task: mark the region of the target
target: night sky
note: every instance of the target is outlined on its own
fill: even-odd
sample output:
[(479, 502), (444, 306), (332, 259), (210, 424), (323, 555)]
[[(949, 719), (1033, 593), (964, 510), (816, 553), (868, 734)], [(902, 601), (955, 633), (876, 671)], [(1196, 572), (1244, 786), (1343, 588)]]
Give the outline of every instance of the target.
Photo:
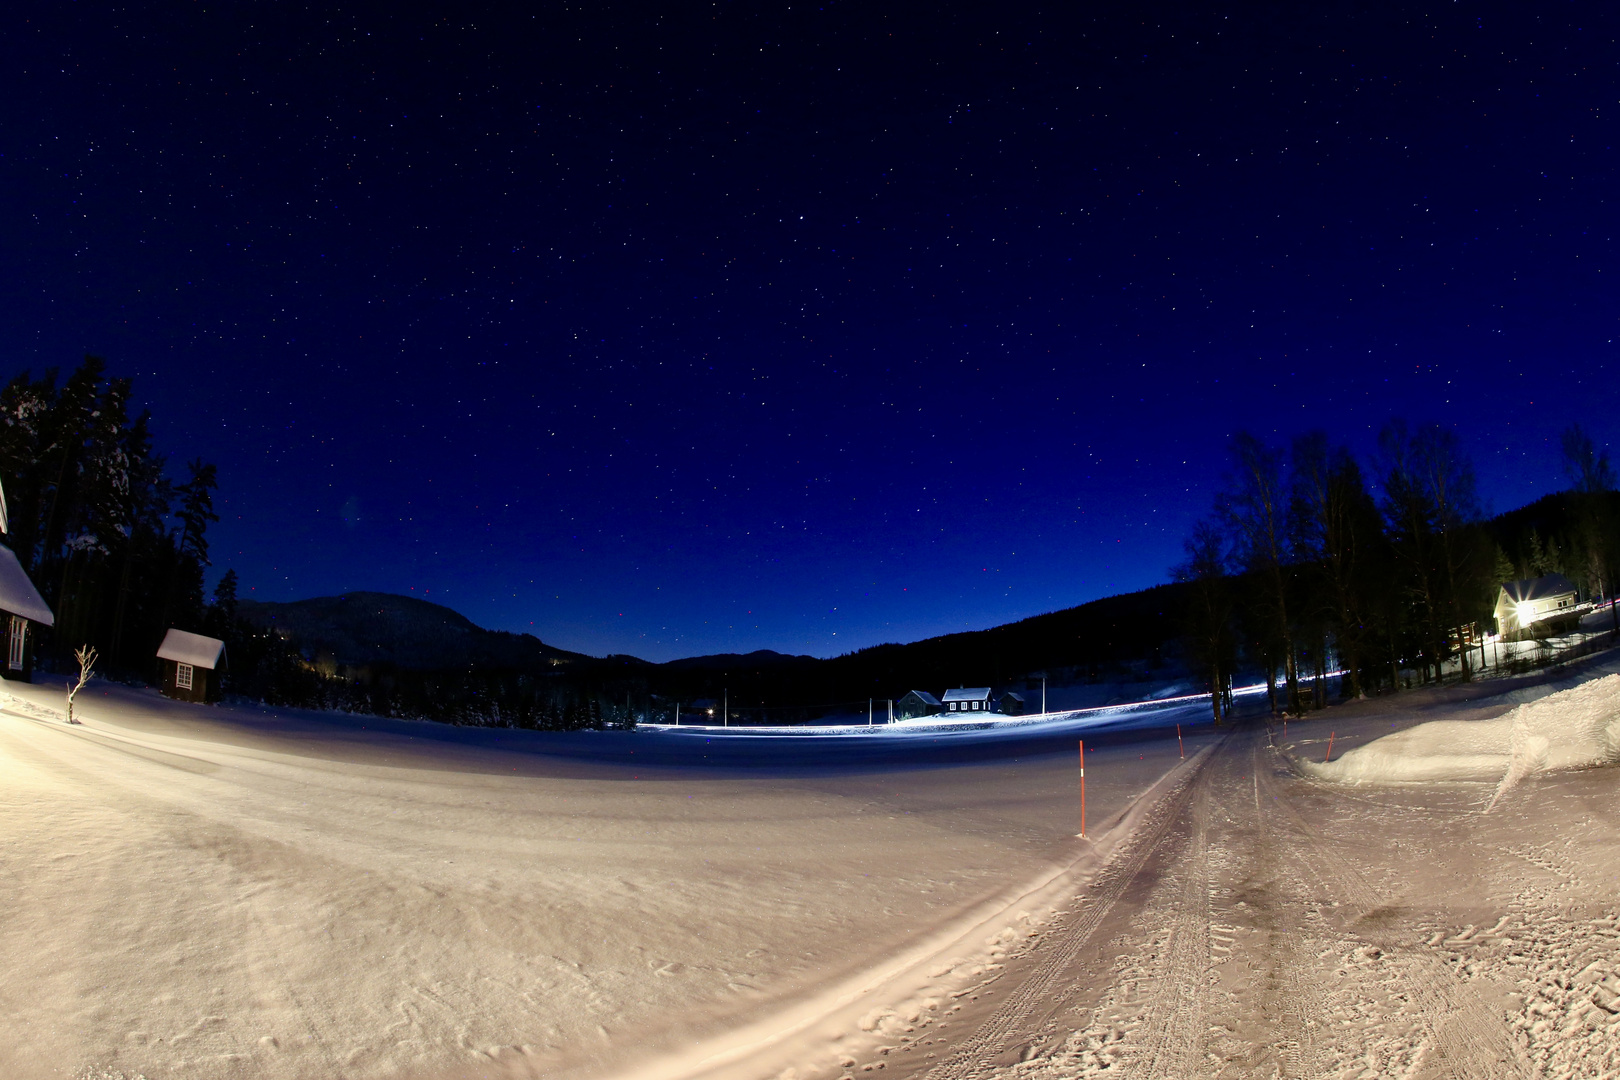
[(0, 14), (0, 377), (103, 355), (152, 411), (159, 450), (218, 462), (221, 487), (212, 576), (234, 566), (249, 597), (284, 600), (367, 588), (428, 597), (493, 628), (530, 631), (560, 647), (658, 658), (763, 648), (820, 655), (997, 623), (1160, 582), (1220, 481), (1226, 439), (1243, 426), (1279, 443), (1318, 426), (1365, 452), (1390, 416), (1454, 426), (1474, 456), (1487, 509), (1503, 511), (1563, 486), (1556, 438), (1575, 419), (1605, 445), (1616, 443), (1617, 25), (1613, 5), (1437, 3), (1405, 7), (1329, 1), (1275, 6), (750, 4), (556, 5), (17, 4)]

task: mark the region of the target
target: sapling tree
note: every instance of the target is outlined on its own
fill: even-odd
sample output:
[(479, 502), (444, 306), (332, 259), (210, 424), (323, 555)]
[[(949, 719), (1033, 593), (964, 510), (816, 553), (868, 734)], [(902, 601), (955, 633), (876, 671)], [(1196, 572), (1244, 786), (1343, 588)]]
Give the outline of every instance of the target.
[(84, 646), (75, 650), (74, 655), (80, 667), (77, 683), (69, 688), (67, 699), (66, 722), (70, 724), (80, 723), (74, 717), (73, 712), (74, 700), (78, 692), (86, 685), (93, 673), (94, 665), (98, 657), (97, 649), (90, 646)]

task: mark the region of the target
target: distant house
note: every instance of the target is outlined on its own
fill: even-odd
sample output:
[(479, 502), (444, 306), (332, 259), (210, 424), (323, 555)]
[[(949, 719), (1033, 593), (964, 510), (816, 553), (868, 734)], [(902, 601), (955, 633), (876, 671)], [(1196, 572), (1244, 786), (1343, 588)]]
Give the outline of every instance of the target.
[(1008, 716), (1019, 716), (1025, 713), (1025, 697), (1017, 692), (1009, 692), (1003, 694), (1000, 700), (1000, 712)]
[(196, 702), (215, 701), (219, 699), (218, 673), (225, 667), (224, 641), (171, 628), (156, 654), (162, 665), (161, 691), (164, 695), (180, 700)]
[(1501, 583), (1495, 608), (1498, 629), (1504, 640), (1519, 640), (1537, 635), (1572, 628), (1578, 617), (1578, 592), (1575, 585), (1561, 574), (1549, 574), (1540, 577)]
[(897, 719), (905, 720), (935, 715), (942, 711), (941, 701), (933, 695), (925, 691), (912, 690), (895, 702), (895, 714)]
[(0, 667), (0, 677), (25, 682), (31, 681), (34, 658), (34, 636), (30, 625), (54, 626), (54, 616), (20, 564), (14, 552), (8, 547), (0, 545), (0, 611), (7, 619), (5, 627), (7, 645), (6, 660)]
[(971, 712), (986, 712), (993, 711), (991, 703), (991, 688), (987, 687), (948, 689), (940, 700), (946, 713)]

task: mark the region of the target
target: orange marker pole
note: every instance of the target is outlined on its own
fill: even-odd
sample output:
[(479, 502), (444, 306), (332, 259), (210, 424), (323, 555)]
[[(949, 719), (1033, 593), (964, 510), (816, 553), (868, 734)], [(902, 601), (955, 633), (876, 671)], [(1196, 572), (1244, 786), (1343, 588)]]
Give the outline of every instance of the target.
[(1178, 746), (1180, 749), (1180, 758), (1185, 759), (1184, 746), (1180, 727), (1179, 723), (1176, 725), (1178, 737)]
[(1081, 813), (1081, 826), (1080, 835), (1084, 838), (1086, 829), (1085, 794), (1084, 747), (1083, 740), (1079, 741), (1080, 779)]
[(1335, 732), (1330, 732), (1330, 739), (1326, 755), (1324, 758), (1324, 763), (1326, 763), (1330, 760), (1334, 736)]

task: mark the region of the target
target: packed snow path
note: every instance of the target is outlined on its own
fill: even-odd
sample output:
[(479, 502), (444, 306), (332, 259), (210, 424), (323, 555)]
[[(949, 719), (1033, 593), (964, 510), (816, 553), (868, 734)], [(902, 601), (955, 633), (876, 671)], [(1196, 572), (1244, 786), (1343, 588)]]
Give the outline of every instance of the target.
[(1237, 733), (1188, 781), (1163, 795), (1100, 875), (999, 970), (999, 979), (943, 1011), (924, 1012), (846, 1066), (845, 1074), (954, 1080), (1066, 1080), (1094, 1075), (1176, 1080), (1189, 1077), (1479, 1078), (1620, 1076), (1620, 780), (1613, 768), (1538, 777), (1487, 816), (1489, 783), (1346, 789), (1303, 778), (1288, 766), (1285, 750), (1320, 754), (1327, 734), (1306, 723), (1292, 730), (1308, 737), (1280, 749), (1264, 727)]

